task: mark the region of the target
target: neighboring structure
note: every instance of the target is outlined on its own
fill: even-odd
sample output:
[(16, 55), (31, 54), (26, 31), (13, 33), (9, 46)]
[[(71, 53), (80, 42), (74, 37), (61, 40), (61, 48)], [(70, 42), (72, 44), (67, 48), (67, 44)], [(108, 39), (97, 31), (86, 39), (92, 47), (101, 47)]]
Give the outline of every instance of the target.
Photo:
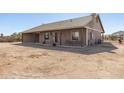
[(121, 39), (124, 40), (124, 31), (118, 31), (111, 34), (111, 36), (113, 36), (117, 38), (117, 39)]
[(56, 45), (73, 46), (86, 46), (94, 44), (99, 43), (104, 40), (103, 39), (104, 29), (100, 19), (99, 15), (98, 15), (94, 13), (93, 14), (88, 16), (77, 18), (67, 20), (56, 22), (40, 25), (40, 26), (32, 28), (32, 29), (27, 30), (23, 32), (22, 33), (22, 38), (23, 42), (31, 42), (40, 43), (46, 45), (44, 44)]

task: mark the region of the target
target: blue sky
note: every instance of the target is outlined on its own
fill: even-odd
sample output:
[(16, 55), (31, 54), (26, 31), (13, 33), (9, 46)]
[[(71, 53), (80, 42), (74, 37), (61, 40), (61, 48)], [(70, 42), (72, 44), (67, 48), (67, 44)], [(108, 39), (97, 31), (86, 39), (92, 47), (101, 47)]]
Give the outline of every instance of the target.
[[(87, 14), (81, 13), (0, 13), (0, 33), (3, 33), (5, 35), (10, 35), (15, 32), (20, 32), (33, 27), (46, 23), (62, 20), (78, 17), (84, 16), (86, 15), (90, 15), (88, 12)], [(99, 14), (101, 18), (101, 20), (103, 24), (106, 34), (110, 34), (117, 31), (124, 30), (124, 14), (114, 13), (113, 14), (107, 13), (105, 13), (101, 14), (103, 13)]]

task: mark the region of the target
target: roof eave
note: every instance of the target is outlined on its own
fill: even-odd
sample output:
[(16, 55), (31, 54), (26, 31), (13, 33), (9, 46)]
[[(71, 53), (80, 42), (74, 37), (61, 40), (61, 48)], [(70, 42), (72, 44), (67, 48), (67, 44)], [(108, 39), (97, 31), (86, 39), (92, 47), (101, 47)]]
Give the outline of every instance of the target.
[(52, 31), (56, 31), (65, 30), (74, 29), (85, 28), (85, 26), (80, 26), (78, 27), (65, 28), (57, 29), (46, 30), (40, 31), (41, 30), (37, 31), (26, 32), (22, 32), (23, 34), (30, 33), (42, 32), (46, 32), (47, 31), (47, 32)]
[(101, 20), (99, 15), (97, 15), (99, 19), (103, 32), (100, 33), (105, 33), (105, 31)]

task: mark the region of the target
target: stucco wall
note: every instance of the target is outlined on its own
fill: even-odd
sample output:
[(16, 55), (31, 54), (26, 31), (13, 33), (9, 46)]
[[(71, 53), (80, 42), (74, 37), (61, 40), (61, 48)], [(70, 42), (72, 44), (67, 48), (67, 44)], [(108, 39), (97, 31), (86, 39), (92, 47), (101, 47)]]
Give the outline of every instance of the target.
[[(62, 45), (66, 45), (77, 46), (81, 46), (85, 45), (86, 39), (86, 35), (85, 31), (82, 30), (84, 29), (73, 29), (71, 30), (66, 30), (62, 31)], [(77, 41), (72, 40), (72, 33), (76, 31), (79, 32), (79, 40)]]
[[(81, 28), (83, 29), (78, 29), (66, 30), (56, 31), (48, 32), (49, 34), (49, 39), (47, 40), (44, 40), (44, 35), (45, 32), (40, 32), (39, 35), (39, 39), (38, 41), (43, 44), (44, 41), (45, 41), (45, 44), (51, 44), (55, 43), (54, 37), (55, 37), (55, 33), (58, 33), (58, 42), (56, 42), (56, 44), (60, 45), (60, 33), (61, 35), (61, 45), (74, 46), (84, 46), (86, 45), (86, 29)], [(90, 29), (87, 30), (88, 32), (88, 45), (92, 45), (96, 43), (100, 40), (101, 40), (101, 33), (99, 31), (95, 31)], [(23, 42), (36, 42), (37, 37), (35, 36), (38, 36), (34, 33), (30, 33), (32, 34), (23, 34)], [(72, 32), (75, 32), (73, 31), (78, 31), (79, 33), (79, 40), (77, 41), (72, 40)], [(92, 37), (91, 39), (90, 32), (92, 32)]]
[[(101, 41), (101, 33), (100, 32), (88, 29), (88, 41), (89, 45), (92, 45), (99, 42), (100, 39)], [(92, 34), (92, 39), (91, 36), (91, 32)]]
[(45, 40), (44, 37), (44, 33), (46, 32), (41, 32), (39, 36), (39, 39), (40, 43), (46, 42), (44, 43), (47, 44), (51, 43), (51, 37), (52, 39), (51, 35), (51, 33), (49, 32), (48, 31), (49, 35), (49, 39)]
[(103, 32), (102, 25), (101, 27), (100, 20), (97, 18), (99, 17), (94, 17), (93, 20), (86, 25), (87, 26), (94, 29), (98, 30), (99, 32)]
[[(90, 28), (92, 29), (88, 29), (88, 41), (89, 45), (91, 45), (99, 42), (99, 40), (102, 40), (101, 34), (103, 34), (100, 32), (103, 32), (102, 25), (101, 27), (100, 21), (98, 16), (93, 16), (92, 15), (93, 19), (91, 22), (90, 21), (88, 25), (85, 25)], [(93, 36), (92, 40), (90, 37), (90, 32), (92, 32)]]
[(45, 41), (45, 45), (46, 44), (51, 44), (55, 41), (54, 38), (55, 40), (54, 36), (55, 38), (55, 33), (59, 34), (58, 35), (58, 40), (57, 44), (59, 44), (60, 40), (59, 38), (60, 34), (60, 32), (58, 31), (51, 31), (53, 32), (48, 32), (49, 34), (49, 39), (47, 39), (45, 40), (44, 37), (45, 32), (41, 32), (39, 38), (40, 43), (43, 43)]
[[(58, 35), (58, 42), (55, 43), (59, 45), (61, 45), (59, 44), (64, 45), (79, 46), (84, 46), (86, 43), (86, 31), (85, 33), (84, 29), (74, 29), (70, 30), (66, 30), (54, 31), (48, 32), (49, 34), (49, 39), (47, 40), (44, 40), (44, 33), (46, 32), (41, 32), (39, 38), (40, 43), (44, 44), (42, 43), (45, 41), (45, 44), (53, 44), (51, 43), (55, 42), (55, 33), (59, 34)], [(79, 40), (77, 41), (72, 40), (72, 32), (75, 32), (73, 31), (78, 31), (79, 33)], [(61, 38), (61, 43), (60, 41)]]
[(35, 41), (35, 37), (33, 33), (25, 33), (27, 34), (22, 34), (23, 36), (23, 42), (34, 42)]

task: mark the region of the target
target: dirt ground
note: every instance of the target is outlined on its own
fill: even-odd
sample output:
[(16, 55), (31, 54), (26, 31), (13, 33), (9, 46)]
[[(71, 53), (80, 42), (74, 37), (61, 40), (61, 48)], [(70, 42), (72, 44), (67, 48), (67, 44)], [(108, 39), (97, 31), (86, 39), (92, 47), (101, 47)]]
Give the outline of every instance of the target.
[(81, 48), (73, 48), (47, 47), (39, 45), (32, 44), (12, 43), (0, 43), (0, 78), (10, 78), (8, 79), (15, 78), (20, 78), (18, 79), (25, 78), (32, 78), (30, 79), (38, 78), (42, 78), (44, 79), (51, 78), (53, 79), (58, 78), (65, 79), (63, 78), (69, 79), (71, 78), (78, 79), (82, 78), (87, 79), (91, 78), (89, 79), (104, 78), (102, 79), (111, 78), (109, 79), (118, 78), (124, 78), (124, 44), (120, 45), (117, 43), (106, 42), (102, 44), (89, 47)]

